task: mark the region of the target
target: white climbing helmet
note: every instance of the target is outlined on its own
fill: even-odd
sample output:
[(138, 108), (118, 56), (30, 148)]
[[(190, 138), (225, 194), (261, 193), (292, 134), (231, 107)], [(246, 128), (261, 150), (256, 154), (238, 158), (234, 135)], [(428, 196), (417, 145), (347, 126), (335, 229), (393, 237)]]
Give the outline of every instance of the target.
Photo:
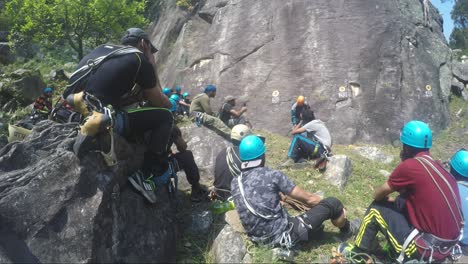
[(247, 126), (243, 124), (238, 124), (232, 128), (230, 138), (231, 136), (231, 140), (236, 140), (240, 142), (245, 136), (249, 135), (253, 134), (252, 133), (248, 126)]

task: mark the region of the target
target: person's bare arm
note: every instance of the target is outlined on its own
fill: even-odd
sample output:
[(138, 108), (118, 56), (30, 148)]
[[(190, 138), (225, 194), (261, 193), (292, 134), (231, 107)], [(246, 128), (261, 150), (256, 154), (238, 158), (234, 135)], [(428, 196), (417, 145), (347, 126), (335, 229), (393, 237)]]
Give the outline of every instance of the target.
[(306, 129), (302, 127), (301, 128), (301, 123), (303, 122), (301, 122), (294, 127), (293, 128), (291, 133), (294, 135), (296, 134), (300, 134), (307, 131), (306, 130)]
[(143, 90), (143, 98), (149, 102), (150, 106), (157, 107), (171, 108), (171, 104), (168, 97), (163, 94), (161, 89), (159, 89), (155, 87), (152, 88)]
[(238, 111), (234, 110), (236, 109), (231, 109), (230, 112), (230, 114), (236, 117), (236, 118), (241, 116), (243, 113), (247, 111), (247, 107), (243, 106), (245, 107), (243, 107)]
[(168, 97), (163, 94), (156, 68), (155, 58), (151, 52), (151, 47), (142, 39), (141, 45), (145, 56), (153, 67), (154, 72), (155, 76), (156, 82), (154, 87), (150, 89), (143, 89), (143, 99), (147, 100), (151, 106), (156, 107), (160, 107), (171, 108), (171, 104)]
[(289, 196), (306, 204), (310, 207), (314, 207), (315, 206), (321, 201), (321, 197), (315, 194), (310, 193), (304, 190), (298, 186), (295, 186), (289, 195)]
[(187, 103), (182, 100), (181, 101), (180, 99), (179, 104), (186, 106), (186, 107), (190, 107), (190, 104)]
[(387, 200), (388, 195), (394, 192), (394, 191), (386, 181), (384, 184), (375, 190), (374, 195), (374, 200), (376, 201), (380, 201)]

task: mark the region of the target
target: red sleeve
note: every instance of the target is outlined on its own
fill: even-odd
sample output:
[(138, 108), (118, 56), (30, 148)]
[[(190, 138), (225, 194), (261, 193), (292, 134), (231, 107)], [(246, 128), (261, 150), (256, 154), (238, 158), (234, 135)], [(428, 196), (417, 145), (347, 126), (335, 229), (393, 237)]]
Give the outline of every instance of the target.
[(405, 161), (400, 163), (394, 170), (390, 176), (388, 180), (388, 184), (392, 189), (397, 191), (402, 189), (403, 188), (407, 188), (412, 186), (415, 184), (414, 173), (409, 169), (415, 166), (411, 163), (415, 161), (411, 159), (409, 159)]

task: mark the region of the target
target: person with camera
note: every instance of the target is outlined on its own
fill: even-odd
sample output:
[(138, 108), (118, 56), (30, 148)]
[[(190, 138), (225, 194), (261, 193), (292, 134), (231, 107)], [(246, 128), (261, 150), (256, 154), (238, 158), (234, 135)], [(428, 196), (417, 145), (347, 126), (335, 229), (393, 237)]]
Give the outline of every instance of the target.
[(228, 95), (225, 99), (223, 104), (219, 112), (220, 118), (227, 126), (231, 128), (239, 124), (244, 124), (248, 126), (250, 128), (252, 128), (252, 125), (250, 123), (243, 115), (247, 110), (246, 104), (244, 103), (242, 107), (238, 110), (235, 109), (236, 103), (236, 99), (233, 95)]

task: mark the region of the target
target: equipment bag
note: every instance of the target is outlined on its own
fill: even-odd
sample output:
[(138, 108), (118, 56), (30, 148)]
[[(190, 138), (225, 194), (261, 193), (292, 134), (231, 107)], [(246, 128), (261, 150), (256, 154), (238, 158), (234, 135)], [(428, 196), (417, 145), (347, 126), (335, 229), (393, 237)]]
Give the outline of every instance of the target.
[(104, 45), (107, 53), (99, 57), (88, 60), (87, 63), (72, 73), (69, 84), (66, 87), (62, 95), (63, 100), (70, 95), (81, 91), (84, 89), (89, 78), (103, 62), (111, 58), (123, 55), (134, 53), (143, 53), (135, 47), (129, 46)]

